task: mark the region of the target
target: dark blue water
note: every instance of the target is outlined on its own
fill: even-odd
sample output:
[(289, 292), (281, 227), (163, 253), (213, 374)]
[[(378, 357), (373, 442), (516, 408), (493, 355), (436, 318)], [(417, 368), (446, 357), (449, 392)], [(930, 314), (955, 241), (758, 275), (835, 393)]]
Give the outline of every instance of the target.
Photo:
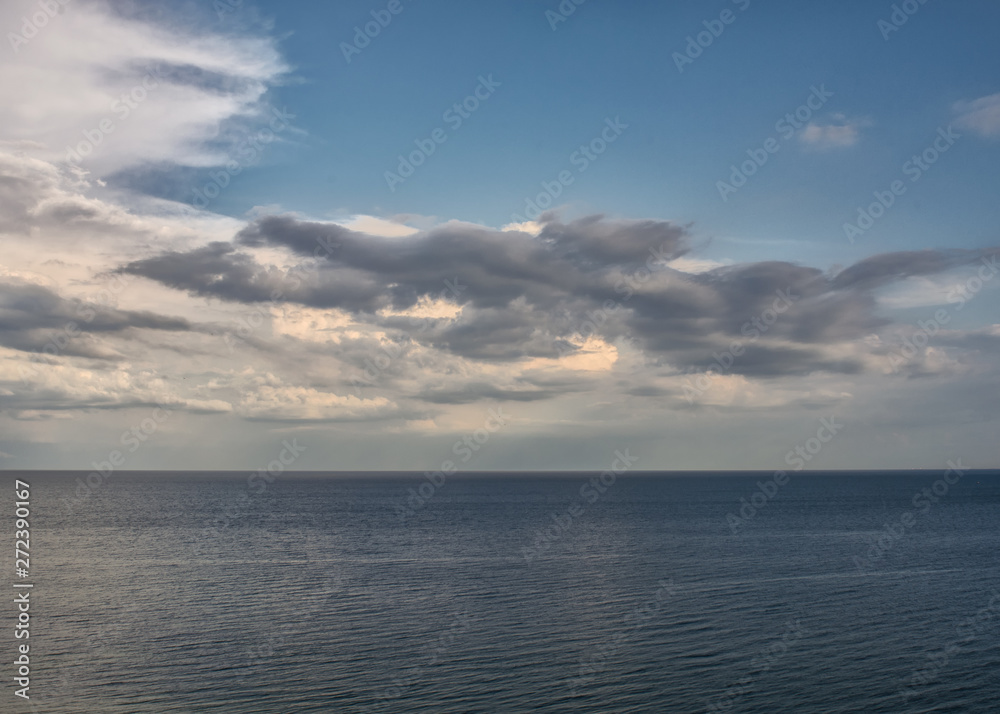
[[(1000, 712), (1000, 477), (994, 472), (944, 476), (938, 471), (901, 474), (809, 474), (753, 496), (771, 474), (666, 476), (634, 475), (580, 489), (595, 474), (455, 477), (406, 506), (409, 488), (419, 489), (423, 477), (285, 475), (249, 486), (246, 474), (116, 474), (86, 497), (72, 502), (75, 474), (18, 474), (32, 485), (32, 706), (47, 712)], [(4, 711), (31, 711), (10, 688), (15, 642), (4, 626)], [(760, 507), (737, 524), (743, 499)]]

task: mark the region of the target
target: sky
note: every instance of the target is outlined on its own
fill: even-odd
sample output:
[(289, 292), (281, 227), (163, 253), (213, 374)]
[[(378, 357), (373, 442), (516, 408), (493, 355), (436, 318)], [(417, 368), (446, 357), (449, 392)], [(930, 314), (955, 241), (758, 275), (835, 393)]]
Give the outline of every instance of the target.
[(748, 0), (609, 3), (598, 0), (449, 3), (421, 0), (123, 2), (115, 0), (10, 0), (0, 13), (0, 469), (261, 469), (277, 461), (297, 470), (602, 470), (624, 462), (631, 470), (945, 468), (950, 459), (972, 468), (998, 467), (1000, 251), (996, 167), (1000, 154), (1000, 6), (989, 0), (812, 3)]

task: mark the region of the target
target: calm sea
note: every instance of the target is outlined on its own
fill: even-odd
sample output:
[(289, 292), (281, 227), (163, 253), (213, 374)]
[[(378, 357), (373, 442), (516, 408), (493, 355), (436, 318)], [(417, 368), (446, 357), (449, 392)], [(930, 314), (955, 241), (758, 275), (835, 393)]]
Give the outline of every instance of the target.
[[(420, 474), (287, 474), (248, 481), (248, 473), (117, 473), (87, 492), (84, 473), (4, 473), (10, 514), (15, 475), (31, 483), (31, 705), (14, 697), (14, 605), (5, 607), (2, 711), (105, 712), (976, 712), (1000, 712), (1000, 474), (944, 470), (900, 473), (808, 473), (773, 482), (771, 474), (632, 474), (603, 484), (596, 474), (478, 474), (432, 483)], [(4, 531), (13, 550), (13, 518), (6, 517)]]

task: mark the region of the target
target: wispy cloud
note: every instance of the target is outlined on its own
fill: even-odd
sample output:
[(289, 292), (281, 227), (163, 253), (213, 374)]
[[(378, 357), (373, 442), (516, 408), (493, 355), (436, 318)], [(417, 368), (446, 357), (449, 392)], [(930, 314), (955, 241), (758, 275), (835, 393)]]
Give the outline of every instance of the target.
[(825, 122), (815, 121), (811, 122), (802, 129), (798, 136), (800, 143), (808, 148), (820, 151), (851, 147), (858, 143), (862, 129), (871, 125), (870, 121), (866, 119), (849, 119), (844, 115), (838, 114), (833, 116), (832, 121)]
[[(53, 162), (69, 161), (98, 176), (149, 163), (204, 167), (226, 162), (227, 139), (266, 115), (265, 92), (289, 71), (272, 38), (201, 33), (126, 17), (102, 2), (76, 0), (17, 52), (0, 52), (0, 93), (19, 100), (0, 104), (0, 121), (5, 139), (32, 156)], [(20, 9), (15, 2), (0, 7), (0, 27), (20, 27)]]
[(992, 139), (1000, 137), (1000, 93), (979, 98), (971, 101), (963, 101), (955, 104), (954, 109), (958, 115), (956, 124), (983, 137)]

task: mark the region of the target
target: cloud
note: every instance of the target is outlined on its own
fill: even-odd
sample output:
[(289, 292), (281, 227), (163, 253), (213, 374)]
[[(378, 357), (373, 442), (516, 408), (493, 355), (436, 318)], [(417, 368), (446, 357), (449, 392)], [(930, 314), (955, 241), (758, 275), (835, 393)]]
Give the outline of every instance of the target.
[(316, 388), (286, 384), (273, 374), (268, 373), (264, 375), (254, 375), (241, 383), (242, 396), (237, 409), (240, 414), (250, 420), (297, 422), (355, 422), (396, 416), (399, 412), (398, 407), (385, 397), (361, 398), (354, 395), (342, 395)]
[(404, 237), (419, 232), (417, 228), (406, 225), (400, 221), (388, 220), (372, 216), (362, 215), (356, 215), (341, 223), (351, 230), (384, 237)]
[[(788, 388), (783, 380), (879, 374), (889, 342), (866, 339), (892, 327), (875, 292), (915, 278), (931, 278), (976, 260), (975, 251), (922, 251), (871, 256), (835, 274), (785, 261), (725, 263), (692, 256), (690, 228), (669, 221), (592, 216), (566, 221), (554, 209), (524, 224), (493, 228), (410, 213), (384, 218), (360, 214), (328, 223), (275, 213), (281, 207), (257, 207), (247, 223), (112, 188), (142, 171), (220, 165), (248, 132), (268, 119), (268, 90), (290, 73), (272, 38), (208, 32), (128, 13), (125, 5), (77, 0), (26, 45), (0, 59), (0, 89), (19, 99), (0, 108), (0, 235), (8, 268), (0, 267), (0, 401), (18, 424), (48, 424), (88, 413), (164, 404), (194, 414), (228, 414), (239, 419), (307, 429), (309, 424), (458, 425), (482, 402), (528, 403), (539, 423), (553, 423), (598, 404), (615, 405), (622, 398), (685, 407), (681, 380), (716, 368), (716, 356), (740, 343), (745, 350), (700, 404), (744, 409), (834, 403), (845, 389)], [(905, 376), (953, 373), (970, 365), (969, 356), (999, 350), (993, 332), (943, 334), (940, 348), (915, 357)], [(813, 149), (853, 146), (867, 122), (839, 116), (806, 126), (799, 141)], [(795, 298), (764, 331), (751, 321), (768, 317), (782, 292)], [(0, 13), (8, 27), (24, 13), (10, 3)]]
[[(0, 104), (1, 137), (31, 156), (53, 163), (69, 161), (101, 177), (130, 168), (157, 163), (197, 167), (218, 165), (227, 161), (227, 148), (251, 126), (267, 118), (266, 91), (289, 71), (272, 38), (213, 34), (198, 28), (169, 25), (165, 16), (155, 23), (129, 16), (108, 4), (91, 0), (75, 0), (18, 50), (0, 53), (0, 93), (19, 100)], [(22, 27), (21, 17), (38, 8), (35, 3), (10, 2), (0, 8), (0, 27)]]
[(550, 399), (561, 394), (566, 393), (566, 389), (512, 388), (500, 388), (495, 385), (482, 382), (452, 384), (448, 388), (432, 390), (420, 394), (419, 398), (432, 404), (468, 404), (483, 401), (504, 401), (529, 402)]
[(119, 358), (119, 354), (102, 343), (99, 337), (105, 334), (143, 329), (167, 331), (189, 331), (195, 329), (187, 320), (167, 317), (148, 312), (119, 310), (65, 299), (46, 287), (15, 278), (0, 276), (0, 345), (17, 350), (55, 356), (66, 355), (105, 359)]
[(1000, 248), (995, 247), (979, 250), (950, 250), (946, 251), (930, 250), (900, 252), (876, 255), (863, 260), (839, 272), (832, 283), (840, 289), (850, 288), (872, 289), (907, 278), (939, 274), (963, 265), (973, 264), (986, 257), (996, 254)]
[[(528, 359), (558, 361), (581, 352), (588, 339), (611, 346), (626, 338), (651, 358), (666, 360), (680, 370), (702, 371), (711, 365), (713, 355), (736, 342), (748, 344), (733, 372), (760, 378), (824, 372), (858, 374), (871, 367), (866, 352), (841, 348), (890, 324), (879, 312), (874, 290), (916, 276), (935, 275), (976, 261), (988, 251), (911, 251), (871, 256), (831, 276), (819, 269), (778, 261), (700, 267), (696, 274), (671, 268), (689, 252), (687, 230), (669, 222), (624, 220), (593, 216), (568, 222), (549, 215), (536, 235), (453, 222), (407, 236), (389, 238), (365, 234), (334, 224), (303, 221), (287, 215), (258, 218), (229, 242), (218, 242), (197, 250), (169, 252), (121, 266), (122, 273), (148, 278), (196, 296), (246, 304), (281, 300), (316, 309), (336, 310), (349, 319), (382, 330), (407, 332), (406, 344), (453, 357), (487, 363), (518, 363)], [(301, 259), (312, 258), (323, 245), (323, 259), (308, 270), (282, 270), (258, 260), (258, 252), (285, 248)], [(548, 397), (548, 391), (491, 387), (469, 382), (469, 392), (516, 400)], [(419, 398), (434, 403), (462, 401), (455, 390), (424, 389)], [(434, 317), (417, 317), (416, 307), (440, 299), (455, 307)]]
[(799, 133), (798, 137), (800, 142), (807, 147), (816, 150), (829, 150), (854, 146), (859, 141), (861, 129), (871, 125), (871, 121), (864, 119), (849, 119), (843, 115), (838, 114), (833, 117), (833, 121), (828, 123), (810, 122)]
[[(286, 215), (257, 215), (253, 220), (213, 219), (164, 203), (122, 205), (110, 194), (94, 198), (94, 183), (43, 160), (0, 152), (0, 198), (5, 258), (18, 267), (0, 268), (0, 408), (19, 429), (57, 429), (90, 414), (163, 405), (190, 414), (227, 415), (244, 423), (304, 429), (325, 425), (355, 429), (459, 429), (483, 404), (526, 403), (538, 428), (550, 428), (584, 412), (624, 424), (667, 409), (740, 411), (818, 408), (836, 404), (853, 384), (829, 384), (830, 379), (940, 379), (975, 373), (1000, 349), (993, 332), (949, 332), (891, 374), (886, 361), (899, 348), (881, 298), (886, 291), (919, 279), (941, 281), (993, 251), (925, 250), (873, 255), (835, 273), (784, 261), (723, 263), (692, 257), (690, 228), (667, 221), (590, 217), (566, 221), (554, 212), (540, 218), (533, 231), (504, 231), (467, 223), (423, 221), (420, 229), (399, 230), (375, 218), (324, 223)], [(713, 386), (688, 404), (683, 381), (714, 371)], [(722, 376), (716, 359), (736, 344), (744, 350)], [(772, 309), (781, 293), (794, 297), (779, 317)], [(769, 317), (776, 318), (761, 332), (752, 321)]]
[[(608, 281), (624, 270), (636, 270), (649, 262), (671, 260), (687, 252), (682, 228), (667, 222), (641, 221), (604, 221), (596, 216), (567, 224), (549, 223), (537, 237), (519, 233), (505, 233), (455, 221), (402, 239), (362, 234), (337, 225), (301, 221), (284, 215), (259, 219), (239, 233), (233, 244), (217, 243), (197, 251), (170, 253), (124, 265), (121, 272), (147, 277), (181, 289), (230, 300), (263, 301), (275, 290), (281, 290), (286, 299), (317, 307), (336, 307), (361, 312), (413, 308), (421, 298), (446, 296), (466, 298), (464, 283), (473, 286), (467, 298), (478, 309), (503, 308), (521, 297), (534, 306), (556, 305), (564, 292), (598, 293), (613, 298), (613, 285)], [(319, 270), (287, 280), (277, 271), (255, 263), (250, 255), (235, 248), (283, 247), (306, 259), (321, 251), (329, 255)], [(589, 274), (606, 284), (591, 289)]]
[(979, 98), (971, 101), (962, 101), (955, 104), (954, 109), (957, 114), (956, 123), (959, 127), (969, 130), (983, 137), (992, 139), (1000, 137), (1000, 93)]
[(67, 359), (53, 359), (48, 362), (34, 362), (26, 360), (23, 355), (0, 348), (0, 404), (3, 410), (22, 420), (36, 420), (48, 418), (53, 414), (84, 410), (116, 410), (162, 406), (172, 409), (204, 414), (232, 412), (232, 405), (225, 400), (199, 397), (191, 394), (182, 394), (179, 387), (150, 369), (140, 368), (128, 361), (93, 367), (78, 365)]
[(672, 260), (667, 263), (668, 267), (681, 272), (696, 274), (703, 273), (732, 264), (732, 261), (724, 261), (722, 262), (714, 260), (685, 257), (681, 257)]
[(537, 221), (525, 221), (506, 224), (500, 228), (505, 232), (522, 232), (536, 236), (543, 230), (544, 224)]
[(963, 331), (953, 330), (942, 330), (939, 338), (936, 342), (945, 346), (955, 346), (984, 351), (988, 353), (994, 353), (1000, 350), (1000, 324), (994, 324), (989, 326), (972, 330)]

